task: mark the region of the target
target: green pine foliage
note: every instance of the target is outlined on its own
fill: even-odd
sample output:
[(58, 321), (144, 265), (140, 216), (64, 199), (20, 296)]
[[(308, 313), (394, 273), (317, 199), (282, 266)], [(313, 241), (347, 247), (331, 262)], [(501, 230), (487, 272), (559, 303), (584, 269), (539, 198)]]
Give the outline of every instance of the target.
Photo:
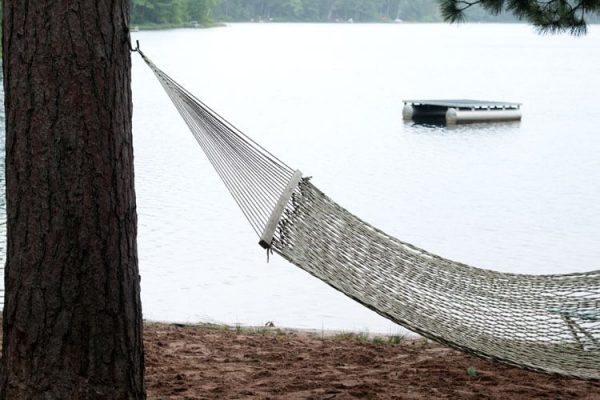
[(474, 8), (492, 15), (511, 14), (514, 18), (531, 23), (542, 32), (559, 33), (567, 31), (574, 35), (586, 34), (587, 24), (597, 22), (600, 15), (600, 0), (440, 0), (441, 11), (445, 20), (452, 22), (459, 22), (469, 19), (468, 13)]

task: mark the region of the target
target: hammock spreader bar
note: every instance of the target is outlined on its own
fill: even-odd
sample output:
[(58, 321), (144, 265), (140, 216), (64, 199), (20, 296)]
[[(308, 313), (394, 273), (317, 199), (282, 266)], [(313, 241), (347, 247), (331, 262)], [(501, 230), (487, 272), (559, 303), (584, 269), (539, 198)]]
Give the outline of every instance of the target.
[(271, 214), (259, 241), (259, 245), (268, 250), (271, 246), (272, 240), (285, 208), (302, 178), (302, 171), (296, 170), (287, 185)]

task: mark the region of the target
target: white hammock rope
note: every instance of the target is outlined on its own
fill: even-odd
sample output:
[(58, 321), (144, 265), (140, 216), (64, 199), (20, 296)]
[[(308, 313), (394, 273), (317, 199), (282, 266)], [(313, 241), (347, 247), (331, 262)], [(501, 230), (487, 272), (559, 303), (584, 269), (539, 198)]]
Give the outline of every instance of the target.
[(140, 51), (141, 55), (157, 77), (260, 239), (261, 244), (353, 299), (381, 315), (426, 337), (471, 354), (534, 370), (589, 379), (600, 379), (600, 270), (583, 273), (556, 275), (525, 275), (502, 273), (476, 268), (445, 259), (392, 237), (361, 220), (331, 200), (305, 178), (253, 141), (184, 89), (159, 69)]

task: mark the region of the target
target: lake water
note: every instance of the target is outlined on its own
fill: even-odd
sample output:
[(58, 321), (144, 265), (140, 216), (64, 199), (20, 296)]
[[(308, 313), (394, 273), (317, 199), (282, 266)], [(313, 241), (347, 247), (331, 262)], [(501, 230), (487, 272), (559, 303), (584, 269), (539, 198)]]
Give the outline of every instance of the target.
[[(600, 269), (600, 29), (592, 25), (586, 37), (540, 36), (526, 25), (364, 24), (234, 24), (226, 27), (204, 30), (178, 30), (134, 33), (144, 52), (166, 72), (218, 112), (291, 166), (300, 169), (331, 197), (363, 219), (397, 237), (448, 258), (495, 270), (541, 274)], [(135, 160), (139, 221), (139, 250), (144, 314), (146, 319), (191, 322), (203, 321), (260, 325), (272, 320), (278, 326), (321, 329), (368, 330), (372, 332), (397, 332), (400, 328), (359, 305), (275, 255), (268, 264), (254, 234), (149, 69), (135, 54), (133, 71)], [(523, 102), (523, 119), (520, 123), (461, 126), (454, 128), (420, 126), (402, 122), (402, 98), (467, 98)]]

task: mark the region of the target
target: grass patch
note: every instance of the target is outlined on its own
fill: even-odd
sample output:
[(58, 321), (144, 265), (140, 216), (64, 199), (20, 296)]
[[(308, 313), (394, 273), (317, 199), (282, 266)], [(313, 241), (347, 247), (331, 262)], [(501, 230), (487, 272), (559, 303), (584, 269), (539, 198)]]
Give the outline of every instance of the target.
[(390, 335), (392, 336), (388, 336), (387, 339), (388, 344), (395, 345), (401, 344), (405, 339), (405, 336), (403, 335)]
[(333, 338), (334, 340), (343, 341), (347, 341), (368, 342), (369, 340), (369, 334), (366, 332), (361, 332), (357, 333), (353, 332), (344, 332), (342, 333), (336, 334)]
[(388, 335), (390, 336), (380, 335), (372, 336), (367, 332), (345, 332), (337, 334), (333, 338), (334, 340), (347, 341), (354, 341), (362, 343), (370, 343), (380, 345), (399, 345), (405, 341), (405, 337), (402, 335)]
[(372, 338), (372, 343), (380, 345), (387, 344), (387, 342), (386, 338), (379, 336)]

